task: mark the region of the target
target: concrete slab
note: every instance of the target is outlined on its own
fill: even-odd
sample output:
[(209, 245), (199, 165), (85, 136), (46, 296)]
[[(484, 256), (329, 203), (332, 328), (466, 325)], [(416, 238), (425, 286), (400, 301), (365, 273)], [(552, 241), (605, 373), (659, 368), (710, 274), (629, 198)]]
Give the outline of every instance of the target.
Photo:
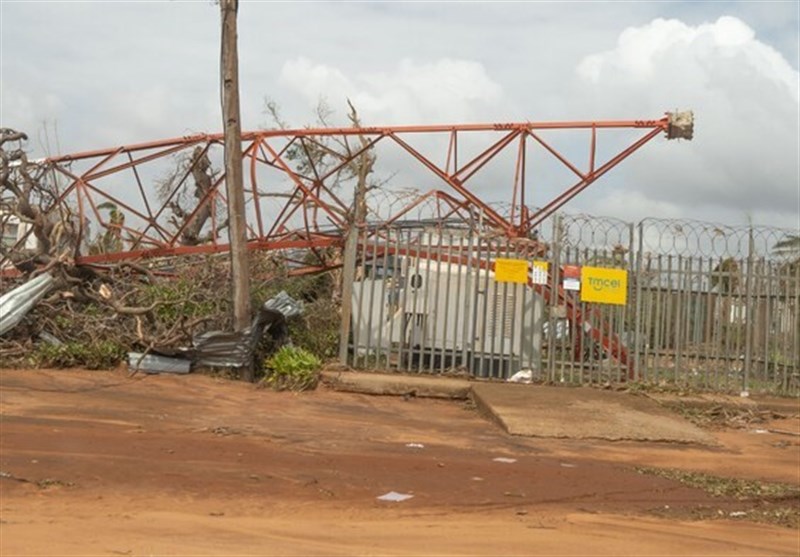
[(550, 387), (530, 385), (491, 383), (472, 383), (473, 398), (480, 409), (494, 419), (512, 435), (540, 437), (582, 439), (631, 440), (694, 443), (710, 445), (716, 444), (712, 436), (676, 414), (662, 407), (655, 401), (646, 397), (625, 393), (587, 388)]
[(345, 371), (340, 372), (330, 371), (322, 371), (322, 383), (340, 391), (380, 395), (410, 396), (452, 399), (465, 399), (469, 397), (471, 383), (467, 380), (450, 377), (435, 377), (431, 376), (372, 373)]

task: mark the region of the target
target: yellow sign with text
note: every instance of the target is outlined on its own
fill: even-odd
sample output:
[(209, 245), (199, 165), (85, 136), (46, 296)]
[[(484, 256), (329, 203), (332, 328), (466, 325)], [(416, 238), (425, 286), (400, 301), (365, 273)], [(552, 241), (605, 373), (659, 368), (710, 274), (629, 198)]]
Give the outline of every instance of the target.
[(581, 270), (581, 301), (610, 304), (625, 305), (627, 301), (627, 270), (583, 266)]
[(495, 281), (500, 282), (509, 282), (514, 283), (527, 284), (528, 280), (528, 261), (515, 259), (495, 259)]

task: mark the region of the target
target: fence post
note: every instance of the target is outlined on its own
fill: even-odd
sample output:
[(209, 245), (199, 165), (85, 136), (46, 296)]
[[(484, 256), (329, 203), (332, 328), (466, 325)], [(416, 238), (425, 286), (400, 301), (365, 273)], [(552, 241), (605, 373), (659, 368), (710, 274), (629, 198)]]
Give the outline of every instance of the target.
[(474, 332), (470, 332), (470, 323), (472, 319), (470, 311), (472, 297), (474, 295), (472, 291), (474, 245), (475, 227), (474, 222), (470, 222), (468, 236), (466, 259), (466, 270), (463, 303), (463, 314), (461, 331), (462, 349), (462, 365), (472, 374), (470, 367), (470, 354), (471, 336), (474, 336)]
[[(629, 265), (633, 275), (635, 293), (633, 327), (634, 336), (633, 343), (633, 373), (628, 375), (630, 380), (639, 382), (641, 375), (640, 369), (641, 363), (641, 339), (642, 287), (641, 282), (642, 278), (643, 230), (643, 221), (640, 221), (636, 227), (633, 223), (630, 224), (631, 246), (631, 258), (635, 257), (635, 263), (632, 258)], [(633, 246), (635, 240), (638, 245), (634, 254)], [(634, 239), (635, 231), (638, 231), (638, 238)]]
[(742, 392), (749, 393), (749, 376), (752, 363), (752, 358), (753, 314), (753, 300), (752, 296), (754, 244), (753, 231), (752, 225), (748, 231), (748, 245), (747, 268), (745, 288), (746, 309), (745, 312), (745, 355)]
[(348, 365), (348, 347), (351, 328), (352, 304), (352, 296), (354, 283), (358, 241), (358, 230), (354, 223), (351, 223), (350, 227), (346, 233), (343, 261), (341, 296), (341, 316), (340, 331), (339, 360), (342, 365)]
[[(555, 356), (556, 348), (560, 348), (558, 340), (557, 324), (557, 319), (554, 315), (553, 309), (558, 305), (559, 301), (558, 290), (559, 286), (561, 237), (561, 215), (557, 213), (553, 217), (553, 245), (551, 257), (552, 261), (552, 266), (550, 276), (551, 284), (550, 286), (551, 290), (550, 303), (548, 308), (548, 337), (547, 341), (548, 345), (548, 372), (550, 381), (555, 381), (555, 376), (556, 361)], [(563, 365), (562, 368), (562, 375), (560, 379), (563, 383)], [(565, 331), (570, 329), (565, 325)]]

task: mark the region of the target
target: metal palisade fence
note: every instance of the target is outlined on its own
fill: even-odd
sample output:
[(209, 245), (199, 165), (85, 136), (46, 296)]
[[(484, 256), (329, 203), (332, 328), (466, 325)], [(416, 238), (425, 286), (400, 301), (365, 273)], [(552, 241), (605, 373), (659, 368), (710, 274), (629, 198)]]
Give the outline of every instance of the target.
[(558, 214), (527, 238), (509, 239), (476, 223), (429, 221), (397, 223), (387, 227), (365, 227), (360, 237), (352, 300), (352, 323), (348, 346), (349, 363), (355, 367), (435, 374), (460, 373), (480, 378), (513, 379), (569, 384), (606, 384), (626, 381), (728, 392), (766, 392), (800, 395), (800, 249), (796, 231), (759, 227), (731, 227), (701, 222), (646, 219), (635, 225), (617, 219)]

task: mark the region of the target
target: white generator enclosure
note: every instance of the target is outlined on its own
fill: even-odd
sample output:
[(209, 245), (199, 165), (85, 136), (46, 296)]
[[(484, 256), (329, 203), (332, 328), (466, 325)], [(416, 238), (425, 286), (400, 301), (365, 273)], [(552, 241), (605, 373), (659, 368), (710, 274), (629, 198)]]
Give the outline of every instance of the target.
[(456, 369), (467, 370), (475, 376), (505, 378), (522, 369), (540, 369), (541, 336), (543, 328), (543, 299), (527, 284), (496, 282), (493, 271), (472, 264), (414, 256), (398, 256), (368, 261), (358, 267), (353, 294), (352, 338), (355, 356), (367, 363), (370, 359), (404, 370), (436, 373)]

